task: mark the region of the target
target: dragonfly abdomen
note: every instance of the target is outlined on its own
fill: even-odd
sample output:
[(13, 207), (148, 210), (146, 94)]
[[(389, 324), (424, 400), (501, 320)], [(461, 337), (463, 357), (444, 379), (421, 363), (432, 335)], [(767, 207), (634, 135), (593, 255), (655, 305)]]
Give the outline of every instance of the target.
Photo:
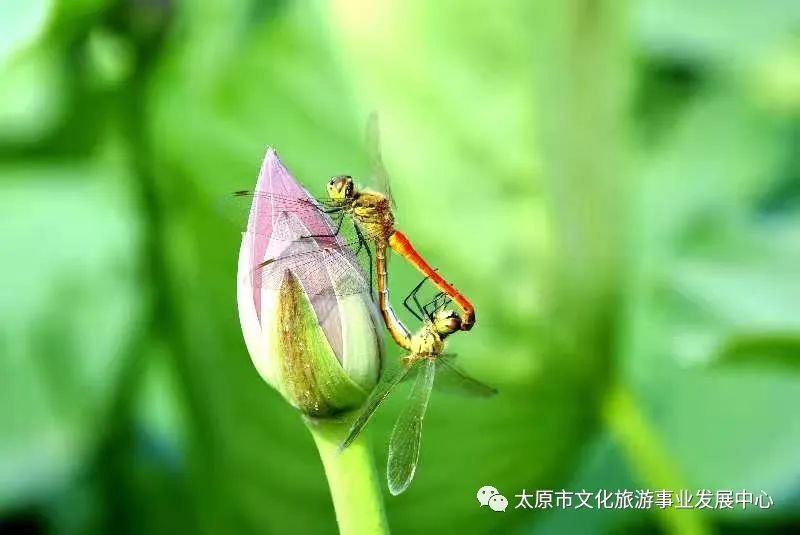
[(412, 341), (410, 333), (396, 315), (390, 304), (389, 295), (386, 256), (386, 244), (381, 242), (376, 244), (377, 287), (378, 289), (379, 309), (384, 319), (384, 322), (393, 339), (398, 345), (404, 349), (410, 350)]
[(392, 250), (404, 258), (426, 277), (443, 292), (446, 294), (461, 307), (464, 314), (462, 321), (462, 330), (470, 330), (475, 322), (475, 313), (474, 308), (470, 302), (455, 288), (442, 277), (436, 270), (432, 268), (418, 252), (414, 248), (406, 236), (398, 231), (393, 231), (388, 237), (388, 243)]

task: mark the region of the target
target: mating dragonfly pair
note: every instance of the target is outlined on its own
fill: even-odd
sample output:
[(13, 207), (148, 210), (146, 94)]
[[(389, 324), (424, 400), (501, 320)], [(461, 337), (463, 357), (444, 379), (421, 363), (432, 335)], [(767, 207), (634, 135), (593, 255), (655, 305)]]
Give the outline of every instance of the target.
[[(386, 374), (371, 394), (340, 447), (344, 449), (355, 440), (380, 405), (400, 382), (416, 376), (407, 405), (399, 417), (391, 434), (387, 467), (389, 490), (396, 496), (407, 489), (413, 479), (419, 456), (421, 437), (421, 426), (436, 375), (445, 375), (464, 392), (481, 396), (492, 396), (496, 391), (465, 374), (453, 364), (454, 355), (444, 353), (446, 338), (456, 332), (470, 330), (475, 322), (475, 311), (469, 300), (427, 263), (402, 233), (395, 228), (391, 191), (379, 149), (377, 119), (373, 114), (368, 124), (368, 140), (376, 190), (357, 188), (351, 176), (336, 176), (327, 183), (328, 200), (315, 200), (302, 189), (278, 191), (238, 191), (233, 196), (245, 199), (251, 207), (247, 232), (268, 235), (278, 254), (258, 264), (250, 275), (250, 282), (256, 287), (279, 288), (288, 270), (306, 282), (305, 289), (310, 296), (333, 292), (339, 296), (367, 292), (373, 297), (373, 278), (377, 289), (378, 307), (393, 341), (408, 352), (397, 370)], [(423, 274), (425, 278), (404, 299), (403, 304), (423, 325), (413, 335), (394, 312), (389, 297), (387, 252), (390, 248)], [(421, 289), (428, 280), (440, 291), (432, 300), (423, 304), (418, 297)], [(461, 315), (448, 308), (453, 301), (461, 310)], [(303, 233), (297, 229), (305, 224)]]

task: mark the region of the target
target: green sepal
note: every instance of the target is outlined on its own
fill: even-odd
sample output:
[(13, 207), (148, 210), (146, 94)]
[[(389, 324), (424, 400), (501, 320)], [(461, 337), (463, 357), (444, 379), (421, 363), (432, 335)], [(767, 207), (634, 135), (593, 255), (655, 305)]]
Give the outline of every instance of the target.
[(276, 333), (273, 351), (277, 358), (279, 380), (277, 386), (287, 400), (306, 415), (316, 418), (330, 417), (357, 408), (364, 402), (368, 393), (349, 377), (338, 360), (320, 324), (308, 297), (296, 277), (287, 271), (280, 288), (274, 328)]

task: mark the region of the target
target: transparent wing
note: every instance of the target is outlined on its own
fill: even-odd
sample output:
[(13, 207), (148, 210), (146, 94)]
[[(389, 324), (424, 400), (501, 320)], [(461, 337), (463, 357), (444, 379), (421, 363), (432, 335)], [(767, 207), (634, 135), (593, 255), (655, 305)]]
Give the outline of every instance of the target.
[(365, 403), (364, 407), (350, 428), (348, 435), (339, 447), (340, 451), (349, 446), (358, 436), (367, 424), (377, 409), (386, 398), (396, 385), (400, 383), (403, 379), (416, 364), (409, 366), (404, 365), (383, 377), (379, 384), (375, 387)]
[[(454, 364), (456, 355), (451, 353), (445, 353), (436, 358), (436, 379), (434, 385), (434, 389), (439, 392), (462, 395), (473, 397), (490, 397), (498, 394), (498, 390), (475, 379)], [(406, 382), (416, 380), (420, 370), (416, 369), (409, 372), (401, 381)]]
[(471, 377), (454, 364), (455, 354), (442, 354), (436, 361), (436, 384), (437, 390), (472, 396), (483, 397), (491, 397), (498, 393), (497, 389), (489, 386)]
[(251, 221), (268, 219), (269, 230), (265, 222), (259, 223), (264, 234), (248, 230), (244, 238), (251, 240), (248, 249), (252, 257), (248, 265), (255, 266), (244, 277), (241, 282), (255, 288), (280, 289), (287, 272), (293, 273), (309, 295), (333, 294), (342, 296), (365, 292), (369, 293), (371, 288), (372, 263), (370, 245), (359, 238), (351, 221), (341, 214), (341, 225), (334, 224), (326, 214), (318, 213), (279, 212), (271, 211), (267, 217), (258, 218), (250, 217)]
[[(274, 219), (283, 213), (296, 215), (298, 219), (306, 221), (319, 221), (321, 215), (327, 220), (330, 215), (335, 215), (341, 212), (341, 208), (315, 199), (309, 195), (305, 198), (255, 190), (241, 190), (226, 196), (220, 203), (220, 210), (226, 218), (239, 225), (251, 233), (273, 236), (278, 239), (288, 240), (294, 236), (285, 233), (288, 229), (282, 233), (277, 234), (274, 228)], [(318, 224), (310, 231), (314, 234), (336, 234), (334, 229)]]
[(247, 281), (252, 287), (279, 290), (289, 271), (299, 280), (308, 296), (327, 295), (347, 296), (362, 293), (369, 293), (371, 288), (369, 278), (357, 256), (350, 249), (324, 248), (318, 250), (287, 254), (267, 261), (252, 270), (247, 276)]
[(391, 189), (389, 178), (382, 159), (380, 141), (379, 121), (377, 112), (372, 112), (368, 118), (366, 128), (366, 142), (372, 175), (371, 180), (375, 188), (389, 199), (390, 205), (393, 209), (397, 208)]
[(433, 385), (435, 373), (435, 363), (429, 359), (422, 359), (419, 373), (410, 395), (406, 406), (394, 426), (390, 440), (387, 467), (387, 477), (389, 489), (392, 495), (398, 495), (406, 490), (410, 484), (415, 473), (420, 451), (422, 423), (427, 407)]

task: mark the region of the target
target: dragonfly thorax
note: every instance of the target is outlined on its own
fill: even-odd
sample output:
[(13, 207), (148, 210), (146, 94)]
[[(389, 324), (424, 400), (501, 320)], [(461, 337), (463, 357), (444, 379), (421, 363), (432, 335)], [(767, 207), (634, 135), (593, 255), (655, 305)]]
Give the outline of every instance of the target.
[(351, 216), (370, 239), (386, 243), (394, 230), (394, 217), (392, 213), (389, 200), (382, 194), (365, 189), (356, 192), (349, 209)]
[(434, 323), (426, 322), (422, 329), (411, 338), (411, 345), (410, 350), (413, 355), (422, 357), (437, 356), (444, 350), (444, 337), (435, 330)]

